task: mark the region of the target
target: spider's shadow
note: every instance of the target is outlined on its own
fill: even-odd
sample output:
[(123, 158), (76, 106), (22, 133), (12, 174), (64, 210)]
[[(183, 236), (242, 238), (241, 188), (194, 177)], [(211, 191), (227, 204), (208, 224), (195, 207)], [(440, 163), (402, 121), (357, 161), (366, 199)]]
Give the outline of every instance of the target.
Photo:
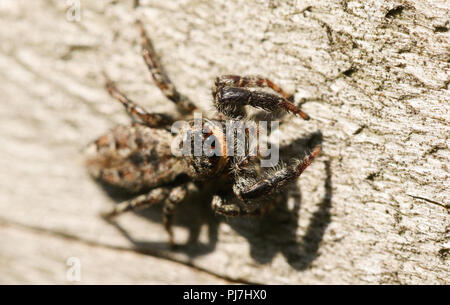
[[(250, 255), (258, 263), (269, 263), (279, 252), (283, 255), (290, 266), (297, 270), (305, 270), (317, 256), (320, 243), (331, 218), (332, 185), (329, 161), (324, 161), (326, 177), (324, 182), (325, 194), (318, 206), (317, 211), (312, 215), (309, 226), (303, 236), (298, 236), (297, 232), (301, 199), (301, 193), (297, 186), (291, 187), (285, 196), (284, 200), (269, 213), (262, 217), (240, 218), (226, 218), (215, 215), (210, 206), (213, 193), (195, 192), (177, 209), (174, 225), (184, 227), (189, 230), (189, 237), (186, 244), (169, 249), (167, 242), (156, 242), (135, 240), (128, 231), (115, 222), (111, 222), (135, 247), (136, 251), (143, 253), (154, 253), (169, 251), (182, 253), (193, 259), (198, 256), (204, 255), (214, 251), (218, 238), (218, 229), (220, 222), (227, 222), (232, 229), (247, 239), (250, 245)], [(322, 135), (319, 131), (306, 137), (295, 140), (292, 144), (280, 148), (280, 155), (285, 159), (303, 155), (316, 145), (322, 142)], [(155, 222), (162, 223), (162, 210), (160, 206), (155, 206), (136, 213), (140, 216)], [(118, 202), (126, 199), (123, 193), (104, 187), (108, 194)], [(208, 232), (208, 242), (199, 242), (201, 229), (206, 225)]]

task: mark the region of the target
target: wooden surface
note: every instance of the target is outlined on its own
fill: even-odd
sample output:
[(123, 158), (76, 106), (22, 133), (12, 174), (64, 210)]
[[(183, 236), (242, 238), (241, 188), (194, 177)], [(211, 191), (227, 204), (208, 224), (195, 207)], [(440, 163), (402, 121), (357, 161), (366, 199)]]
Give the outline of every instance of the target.
[[(313, 283), (357, 283), (450, 284), (449, 187), (449, 27), (450, 6), (448, 1), (237, 1), (144, 1), (138, 10), (132, 10), (132, 1), (81, 1), (81, 21), (69, 22), (65, 0), (1, 0), (0, 5), (0, 135), (4, 143), (0, 148), (0, 235), (0, 283), (66, 283), (67, 257), (79, 257), (82, 265), (82, 283)], [(152, 83), (139, 54), (138, 33), (133, 23), (137, 15), (142, 19), (174, 83), (206, 111), (211, 111), (210, 87), (215, 76), (223, 74), (259, 74), (268, 76), (295, 94), (313, 120), (306, 122), (296, 118), (283, 126), (283, 141), (298, 149), (314, 134), (322, 137), (323, 153), (299, 180), (299, 192), (290, 192), (287, 202), (265, 217), (253, 219), (224, 219), (213, 214), (206, 199), (199, 196), (182, 206), (175, 221), (177, 243), (184, 245), (172, 250), (168, 248), (166, 234), (161, 225), (160, 207), (118, 218), (116, 223), (106, 223), (97, 215), (122, 199), (122, 194), (108, 193), (88, 177), (79, 154), (83, 146), (116, 124), (129, 122), (121, 106), (110, 98), (104, 90), (100, 71), (106, 70), (131, 97), (150, 110), (170, 112), (174, 110)]]

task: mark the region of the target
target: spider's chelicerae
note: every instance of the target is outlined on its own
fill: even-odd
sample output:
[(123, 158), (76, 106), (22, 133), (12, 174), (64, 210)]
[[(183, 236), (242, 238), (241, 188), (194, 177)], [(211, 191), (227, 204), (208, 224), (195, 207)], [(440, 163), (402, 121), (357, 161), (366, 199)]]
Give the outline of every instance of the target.
[[(231, 156), (226, 154), (207, 156), (203, 155), (197, 156), (193, 153), (176, 157), (170, 149), (175, 137), (170, 131), (172, 123), (176, 120), (184, 119), (192, 121), (193, 113), (197, 108), (187, 97), (179, 93), (163, 70), (142, 24), (138, 22), (141, 34), (142, 56), (152, 75), (154, 81), (166, 97), (176, 105), (178, 112), (173, 115), (147, 112), (124, 95), (105, 74), (107, 90), (111, 96), (123, 104), (135, 122), (128, 126), (118, 126), (96, 140), (87, 149), (87, 166), (92, 176), (105, 183), (137, 193), (145, 193), (125, 202), (119, 204), (111, 211), (103, 215), (107, 217), (112, 217), (133, 209), (146, 207), (158, 203), (163, 203), (163, 223), (169, 235), (169, 241), (173, 245), (172, 221), (174, 209), (189, 193), (188, 183), (194, 183), (201, 189), (212, 186), (215, 194), (210, 205), (215, 212), (227, 216), (238, 216), (261, 215), (272, 207), (276, 201), (273, 197), (285, 186), (296, 182), (297, 179), (319, 153), (320, 149), (318, 145), (306, 156), (295, 160), (288, 165), (274, 170), (266, 170), (258, 163), (260, 156)], [(202, 120), (206, 123), (213, 119), (220, 122), (230, 119), (248, 119), (245, 106), (250, 106), (270, 112), (286, 111), (306, 119), (310, 118), (291, 102), (292, 97), (268, 79), (254, 76), (245, 76), (225, 75), (217, 78), (212, 92), (214, 105), (217, 111), (217, 115)], [(211, 136), (222, 136), (223, 140), (213, 145), (226, 145), (223, 133), (213, 128), (207, 128), (201, 141), (205, 141)], [(268, 88), (275, 92), (271, 93), (255, 88)]]

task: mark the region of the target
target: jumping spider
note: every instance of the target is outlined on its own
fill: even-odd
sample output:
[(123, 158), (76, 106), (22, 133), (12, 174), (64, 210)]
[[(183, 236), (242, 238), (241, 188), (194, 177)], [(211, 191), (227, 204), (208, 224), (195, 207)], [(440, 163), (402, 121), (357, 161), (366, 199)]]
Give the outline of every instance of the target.
[[(261, 215), (276, 203), (275, 194), (279, 194), (282, 187), (295, 182), (302, 173), (320, 152), (320, 147), (316, 146), (306, 157), (296, 160), (288, 165), (272, 171), (265, 170), (258, 164), (259, 158), (237, 157), (225, 154), (221, 156), (199, 156), (191, 155), (178, 157), (171, 154), (171, 146), (174, 136), (169, 130), (174, 121), (182, 118), (192, 120), (192, 115), (197, 108), (187, 97), (179, 93), (162, 68), (150, 40), (147, 36), (142, 23), (137, 21), (140, 32), (143, 58), (156, 84), (165, 96), (176, 105), (178, 113), (170, 116), (165, 114), (147, 112), (124, 95), (105, 74), (106, 88), (111, 96), (123, 104), (134, 121), (130, 126), (118, 126), (89, 145), (87, 151), (87, 167), (93, 177), (107, 184), (137, 193), (148, 192), (133, 199), (119, 204), (103, 216), (109, 218), (130, 210), (147, 207), (157, 203), (163, 203), (163, 223), (169, 235), (169, 242), (173, 246), (172, 220), (175, 207), (182, 202), (189, 192), (188, 183), (195, 183), (200, 189), (213, 185), (215, 192), (211, 204), (212, 208), (216, 213), (228, 216), (238, 216)], [(227, 119), (248, 119), (244, 106), (249, 105), (269, 112), (286, 111), (299, 116), (306, 120), (310, 118), (291, 102), (292, 97), (268, 79), (255, 76), (245, 76), (226, 75), (216, 78), (213, 90), (214, 105), (218, 112), (213, 119), (223, 122)], [(203, 140), (210, 135), (221, 136), (211, 127)], [(274, 94), (261, 90), (249, 90), (248, 87), (272, 89)], [(208, 123), (209, 119), (203, 119), (203, 123)]]

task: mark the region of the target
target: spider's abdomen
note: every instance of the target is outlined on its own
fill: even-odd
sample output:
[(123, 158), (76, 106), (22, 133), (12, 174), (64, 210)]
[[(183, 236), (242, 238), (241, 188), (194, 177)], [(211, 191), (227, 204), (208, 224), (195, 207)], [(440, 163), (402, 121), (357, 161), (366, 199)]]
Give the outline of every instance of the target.
[(111, 185), (126, 189), (132, 192), (136, 192), (147, 188), (151, 188), (172, 182), (184, 169), (183, 165), (184, 159), (176, 158), (171, 152), (171, 145), (173, 138), (170, 132), (163, 129), (155, 129), (139, 124), (135, 124), (128, 126), (118, 126), (96, 140), (86, 149), (87, 161), (87, 166), (90, 173), (93, 177)]

